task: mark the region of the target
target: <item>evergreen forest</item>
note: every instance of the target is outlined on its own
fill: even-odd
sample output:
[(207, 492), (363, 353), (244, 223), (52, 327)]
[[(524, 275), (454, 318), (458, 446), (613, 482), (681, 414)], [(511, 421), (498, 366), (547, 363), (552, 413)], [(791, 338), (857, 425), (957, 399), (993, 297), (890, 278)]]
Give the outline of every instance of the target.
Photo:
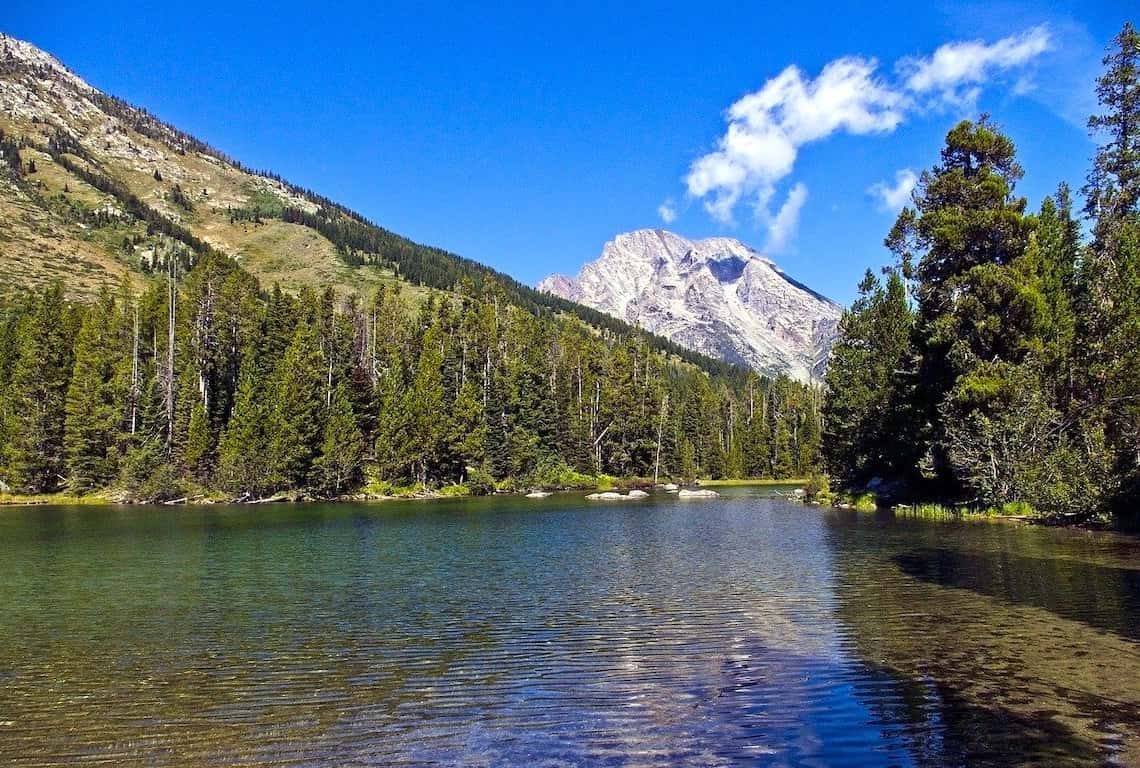
[(960, 123), (949, 131), (938, 161), (924, 173), (885, 241), (895, 260), (878, 275), (869, 270), (859, 286), (858, 298), (843, 317), (827, 375), (823, 447), (830, 474), (849, 490), (869, 489), (891, 499), (932, 500), (1075, 520), (1113, 516), (1124, 525), (1140, 520), (1140, 217), (1140, 34), (1127, 23), (1113, 41), (1096, 88), (1100, 109), (1087, 125), (1099, 144), (1078, 203), (1065, 183), (1033, 211), (1015, 189), (1023, 174), (1013, 142), (990, 116)]
[(716, 364), (711, 372), (668, 352), (632, 327), (621, 333), (588, 325), (576, 316), (522, 307), (498, 284), (461, 279), (454, 289), (412, 302), (396, 284), (365, 299), (332, 291), (264, 289), (232, 259), (207, 250), (181, 275), (174, 259), (139, 297), (125, 286), (90, 303), (70, 302), (61, 284), (18, 295), (0, 305), (0, 477), (12, 492), (27, 494), (111, 492), (124, 500), (168, 500), (199, 497), (256, 500), (283, 493), (318, 498), (409, 492), (481, 493), (529, 487), (589, 487), (621, 480), (803, 476), (818, 469), (822, 396), (818, 388)]

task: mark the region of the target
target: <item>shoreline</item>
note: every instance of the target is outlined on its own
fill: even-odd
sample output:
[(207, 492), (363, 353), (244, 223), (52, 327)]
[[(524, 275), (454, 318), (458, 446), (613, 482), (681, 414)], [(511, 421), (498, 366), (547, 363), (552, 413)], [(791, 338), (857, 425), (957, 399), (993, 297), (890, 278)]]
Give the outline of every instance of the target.
[[(555, 494), (586, 493), (602, 490), (598, 487), (541, 488), (537, 487), (486, 494), (450, 494), (437, 489), (394, 495), (357, 493), (327, 498), (311, 497), (299, 492), (287, 492), (260, 499), (218, 497), (205, 494), (181, 499), (141, 501), (124, 499), (107, 490), (80, 497), (65, 493), (28, 495), (7, 493), (0, 494), (0, 508), (55, 506), (120, 507), (151, 507), (256, 506), (284, 504), (384, 504), (394, 502), (436, 501), (453, 499), (501, 497), (526, 498), (529, 491), (542, 490)], [(899, 518), (940, 522), (991, 523), (1101, 532), (1140, 536), (1140, 532), (1117, 526), (1110, 521), (1094, 520), (1071, 520), (1025, 515), (991, 514), (967, 511), (939, 514), (925, 513), (907, 505), (884, 505), (869, 509), (861, 509), (849, 504), (811, 502), (801, 497), (780, 496), (786, 500), (809, 507), (866, 514), (889, 512)], [(702, 479), (681, 485), (693, 488), (800, 487), (807, 482), (804, 478), (762, 479)], [(630, 479), (615, 483), (610, 487), (622, 489), (655, 488), (653, 484)]]
[[(33, 506), (167, 506), (258, 505), (288, 503), (363, 503), (436, 500), (481, 497), (525, 497), (528, 492), (539, 490), (559, 493), (600, 491), (615, 488), (625, 489), (654, 488), (654, 484), (639, 478), (626, 478), (607, 485), (571, 487), (524, 486), (517, 490), (495, 492), (490, 494), (446, 493), (443, 489), (421, 490), (404, 494), (372, 494), (361, 492), (326, 498), (312, 497), (301, 491), (288, 491), (263, 498), (251, 499), (247, 496), (227, 497), (206, 493), (170, 500), (136, 500), (117, 495), (113, 490), (98, 491), (87, 495), (77, 495), (65, 493), (41, 494), (0, 493), (0, 507)], [(773, 479), (769, 478), (744, 479), (700, 479), (679, 485), (697, 488), (720, 487), (782, 487), (801, 486), (807, 482), (806, 478)]]
[[(140, 501), (121, 498), (109, 490), (82, 496), (63, 493), (30, 495), (6, 493), (0, 494), (0, 510), (7, 507), (74, 506), (103, 507), (141, 507), (258, 506), (282, 504), (382, 504), (394, 502), (435, 501), (454, 499), (504, 497), (525, 498), (530, 491), (541, 490), (556, 494), (585, 493), (600, 491), (601, 487), (582, 487), (542, 488), (537, 487), (486, 494), (462, 494), (446, 493), (439, 489), (392, 495), (357, 493), (327, 498), (311, 497), (299, 492), (287, 492), (259, 499), (221, 497), (204, 494), (180, 499)], [(869, 509), (860, 509), (850, 504), (812, 502), (795, 496), (786, 499), (807, 506), (866, 514), (888, 512), (903, 519), (974, 523), (992, 523), (1140, 535), (1140, 532), (1116, 526), (1111, 521), (1095, 520), (1072, 520), (1026, 515), (992, 514), (965, 511), (934, 514), (920, 511), (909, 505), (884, 505)], [(682, 485), (694, 488), (801, 487), (807, 480), (802, 478), (776, 479), (763, 478), (759, 479), (702, 479)], [(654, 488), (653, 484), (630, 479), (615, 483), (610, 487), (623, 489)]]

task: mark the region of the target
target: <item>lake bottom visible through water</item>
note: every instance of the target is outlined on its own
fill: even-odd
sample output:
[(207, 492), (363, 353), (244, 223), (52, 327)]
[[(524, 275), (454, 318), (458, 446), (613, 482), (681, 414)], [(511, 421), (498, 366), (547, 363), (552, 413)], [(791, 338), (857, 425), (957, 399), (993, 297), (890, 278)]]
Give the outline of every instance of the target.
[(361, 505), (162, 507), (36, 507), (0, 509), (0, 763), (7, 766), (404, 765), (1140, 766), (1140, 540), (1115, 534), (979, 523), (935, 522), (801, 506), (762, 488), (725, 488), (721, 499), (684, 501), (662, 493), (640, 502), (596, 504), (578, 494)]

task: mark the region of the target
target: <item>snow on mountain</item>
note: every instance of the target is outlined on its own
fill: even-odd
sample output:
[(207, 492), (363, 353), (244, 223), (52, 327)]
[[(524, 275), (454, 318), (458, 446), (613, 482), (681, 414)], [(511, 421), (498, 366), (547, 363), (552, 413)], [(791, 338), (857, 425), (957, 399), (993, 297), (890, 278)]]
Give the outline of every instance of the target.
[(583, 266), (577, 278), (554, 275), (541, 281), (536, 288), (592, 307), (642, 327), (691, 349), (768, 373), (783, 373), (802, 382), (821, 378), (842, 310), (840, 306), (787, 276), (772, 261), (739, 241), (725, 236), (693, 241), (661, 229), (647, 229), (621, 234), (606, 244), (599, 259)]

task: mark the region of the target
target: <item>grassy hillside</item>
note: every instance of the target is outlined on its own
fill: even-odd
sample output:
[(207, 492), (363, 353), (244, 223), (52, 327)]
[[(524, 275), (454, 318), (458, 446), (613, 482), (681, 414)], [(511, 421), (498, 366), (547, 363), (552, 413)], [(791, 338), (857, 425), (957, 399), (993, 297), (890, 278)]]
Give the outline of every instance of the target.
[[(267, 285), (277, 282), (290, 291), (305, 285), (329, 284), (341, 291), (372, 292), (379, 284), (396, 280), (393, 269), (374, 264), (349, 265), (337, 252), (336, 246), (312, 228), (270, 216), (235, 221), (232, 210), (249, 210), (272, 199), (278, 211), (288, 204), (316, 209), (312, 204), (287, 192), (283, 184), (248, 172), (202, 152), (172, 150), (165, 142), (130, 129), (114, 129), (101, 148), (93, 136), (107, 133), (114, 119), (103, 113), (68, 123), (5, 111), (0, 116), (7, 161), (0, 171), (0, 271), (5, 277), (0, 290), (11, 291), (63, 277), (69, 294), (88, 297), (104, 286), (115, 286), (126, 276), (140, 283), (173, 252), (190, 258), (204, 246), (230, 255)], [(201, 244), (162, 231), (138, 212), (137, 205), (145, 206), (157, 220), (166, 220), (194, 236)], [(91, 183), (94, 175), (115, 185), (102, 191)]]

